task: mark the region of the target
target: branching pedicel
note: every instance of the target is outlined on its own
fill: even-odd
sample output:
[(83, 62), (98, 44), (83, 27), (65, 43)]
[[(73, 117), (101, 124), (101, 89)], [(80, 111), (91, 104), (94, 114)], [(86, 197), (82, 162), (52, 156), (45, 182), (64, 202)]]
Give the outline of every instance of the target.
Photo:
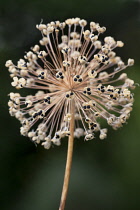
[[(133, 96), (129, 89), (135, 89), (134, 81), (128, 78), (126, 73), (119, 74), (121, 71), (134, 64), (134, 59), (128, 59), (127, 65), (119, 58), (113, 50), (117, 47), (123, 47), (123, 41), (116, 41), (110, 36), (104, 38), (103, 44), (99, 40), (99, 36), (107, 29), (94, 22), (90, 22), (90, 30), (86, 30), (87, 21), (79, 18), (73, 18), (61, 23), (57, 21), (46, 24), (40, 24), (36, 26), (40, 31), (43, 37), (40, 41), (40, 45), (44, 46), (45, 50), (40, 49), (39, 45), (35, 45), (23, 58), (18, 61), (16, 65), (10, 60), (5, 63), (9, 69), (10, 75), (13, 79), (12, 85), (18, 89), (23, 88), (27, 88), (40, 90), (34, 96), (30, 95), (23, 97), (18, 93), (10, 93), (9, 110), (11, 116), (15, 116), (22, 124), (20, 131), (22, 135), (27, 136), (36, 143), (41, 143), (45, 149), (49, 149), (51, 144), (60, 145), (63, 137), (73, 135), (70, 131), (70, 126), (73, 125), (74, 129), (74, 137), (79, 138), (84, 135), (86, 141), (94, 139), (96, 131), (100, 131), (99, 138), (104, 140), (107, 135), (107, 129), (100, 126), (100, 118), (104, 118), (111, 127), (116, 130), (121, 127), (126, 121), (129, 118), (133, 103)], [(71, 110), (73, 109), (73, 117)]]

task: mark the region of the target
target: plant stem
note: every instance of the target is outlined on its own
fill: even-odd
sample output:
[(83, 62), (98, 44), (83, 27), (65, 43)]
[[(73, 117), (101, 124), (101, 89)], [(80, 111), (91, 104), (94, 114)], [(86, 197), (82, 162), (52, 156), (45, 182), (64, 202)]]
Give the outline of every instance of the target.
[(71, 115), (70, 126), (70, 135), (68, 141), (68, 143), (67, 158), (66, 165), (64, 179), (62, 192), (61, 196), (61, 200), (59, 210), (64, 210), (65, 206), (65, 204), (67, 196), (69, 182), (71, 169), (72, 161), (73, 151), (74, 135), (74, 119), (75, 105), (74, 100), (71, 100), (71, 104), (70, 111)]

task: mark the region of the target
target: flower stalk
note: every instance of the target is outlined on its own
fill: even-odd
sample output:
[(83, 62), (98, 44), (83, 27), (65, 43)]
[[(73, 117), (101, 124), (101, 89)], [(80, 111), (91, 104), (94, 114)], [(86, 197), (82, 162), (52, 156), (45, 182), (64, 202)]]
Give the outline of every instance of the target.
[(12, 60), (8, 60), (5, 65), (8, 69), (10, 76), (13, 80), (10, 84), (17, 89), (26, 88), (38, 90), (34, 95), (21, 96), (19, 92), (9, 94), (10, 98), (8, 103), (10, 115), (15, 117), (19, 120), (21, 125), (20, 130), (21, 135), (27, 136), (36, 144), (40, 144), (46, 149), (50, 149), (52, 145), (60, 146), (63, 138), (68, 137), (68, 148), (66, 165), (61, 200), (59, 210), (64, 210), (67, 196), (72, 160), (74, 138), (79, 138), (83, 136), (85, 141), (94, 140), (97, 132), (100, 140), (107, 138), (107, 128), (101, 125), (101, 119), (105, 120), (114, 130), (121, 128), (127, 121), (133, 108), (134, 97), (132, 91), (135, 87), (135, 82), (128, 77), (127, 73), (120, 73), (134, 64), (134, 59), (129, 58), (126, 64), (115, 52), (115, 48), (124, 46), (124, 43), (109, 36), (100, 41), (100, 35), (106, 31), (106, 27), (102, 26), (92, 21), (88, 24), (86, 20), (75, 17), (68, 19), (63, 22), (56, 21), (45, 24), (41, 23), (35, 26), (41, 32), (42, 37), (38, 45), (33, 46), (15, 65)]
[(72, 161), (73, 152), (74, 136), (74, 119), (75, 107), (74, 100), (71, 100), (71, 112), (70, 129), (70, 135), (68, 141), (68, 143), (67, 158), (66, 165), (64, 179), (62, 192), (61, 197), (60, 205), (59, 210), (63, 210), (65, 209), (65, 205), (67, 196), (68, 188), (69, 184), (70, 176)]

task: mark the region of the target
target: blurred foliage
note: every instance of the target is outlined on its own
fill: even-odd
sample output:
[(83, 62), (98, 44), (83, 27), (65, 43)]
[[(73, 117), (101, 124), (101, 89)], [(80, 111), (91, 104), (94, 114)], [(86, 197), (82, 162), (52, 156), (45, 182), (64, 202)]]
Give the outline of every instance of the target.
[[(78, 16), (89, 21), (93, 20), (107, 27), (107, 31), (104, 35), (110, 35), (125, 42), (125, 47), (117, 52), (125, 61), (130, 57), (134, 58), (136, 63), (134, 67), (127, 70), (129, 76), (134, 79), (136, 83), (140, 83), (140, 75), (139, 70), (140, 62), (139, 58), (140, 36), (140, 2), (131, 0), (101, 0), (95, 1), (91, 0), (59, 1), (53, 0), (49, 1), (41, 0), (8, 0), (0, 2), (0, 52), (1, 78), (0, 83), (1, 87), (0, 91), (1, 99), (1, 139), (0, 143), (1, 147), (1, 163), (0, 184), (1, 194), (0, 198), (1, 210), (53, 210), (58, 209), (62, 186), (65, 163), (67, 147), (67, 141), (62, 141), (62, 146), (51, 148), (48, 152), (39, 146), (37, 147), (25, 137), (21, 137), (19, 133), (19, 122), (15, 119), (9, 116), (7, 104), (8, 99), (7, 94), (15, 89), (10, 86), (11, 80), (4, 65), (6, 60), (11, 59), (15, 61), (24, 55), (24, 52), (30, 48), (41, 36), (34, 26), (43, 18), (46, 23), (52, 20), (64, 20), (65, 18)], [(109, 128), (109, 133), (108, 138), (104, 141), (100, 141), (97, 137), (94, 141), (86, 142), (83, 139), (75, 140), (73, 163), (70, 185), (66, 207), (67, 210), (103, 210), (140, 209), (139, 199), (140, 191), (140, 166), (139, 162), (140, 156), (140, 107), (140, 103), (139, 96), (140, 90), (139, 85), (134, 92), (135, 98), (134, 109), (128, 123), (121, 129), (114, 131)]]

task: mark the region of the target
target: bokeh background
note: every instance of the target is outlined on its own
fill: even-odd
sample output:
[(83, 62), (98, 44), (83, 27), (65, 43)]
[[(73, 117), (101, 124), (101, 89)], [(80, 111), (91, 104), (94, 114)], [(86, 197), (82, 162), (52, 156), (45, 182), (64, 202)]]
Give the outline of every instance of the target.
[[(63, 20), (70, 17), (80, 17), (88, 20), (98, 22), (102, 25), (107, 27), (107, 31), (105, 35), (110, 35), (125, 42), (125, 46), (118, 50), (118, 54), (126, 61), (130, 57), (135, 59), (135, 66), (126, 70), (128, 74), (136, 83), (140, 83), (140, 5), (140, 1), (128, 0), (74, 0), (69, 1), (59, 0), (46, 0), (1, 0), (0, 5), (0, 104), (1, 107), (0, 112), (0, 180), (0, 210), (57, 210), (59, 205), (65, 165), (67, 146), (67, 140), (62, 142), (62, 146), (51, 148), (49, 151), (45, 150), (40, 146), (36, 147), (28, 138), (20, 136), (19, 129), (20, 125), (16, 119), (9, 116), (7, 104), (8, 98), (8, 93), (15, 90), (10, 86), (11, 80), (8, 72), (4, 65), (6, 60), (10, 59), (16, 61), (23, 56), (25, 51), (28, 51), (30, 47), (37, 43), (41, 36), (35, 25), (41, 22), (41, 18), (46, 23), (52, 20)], [(69, 191), (65, 210), (121, 210), (130, 209), (135, 210), (140, 209), (140, 108), (140, 87), (138, 86), (134, 91), (135, 97), (134, 109), (128, 122), (123, 128), (116, 131), (109, 128), (108, 138), (104, 141), (97, 139), (85, 143), (83, 139), (75, 140), (73, 163)]]

